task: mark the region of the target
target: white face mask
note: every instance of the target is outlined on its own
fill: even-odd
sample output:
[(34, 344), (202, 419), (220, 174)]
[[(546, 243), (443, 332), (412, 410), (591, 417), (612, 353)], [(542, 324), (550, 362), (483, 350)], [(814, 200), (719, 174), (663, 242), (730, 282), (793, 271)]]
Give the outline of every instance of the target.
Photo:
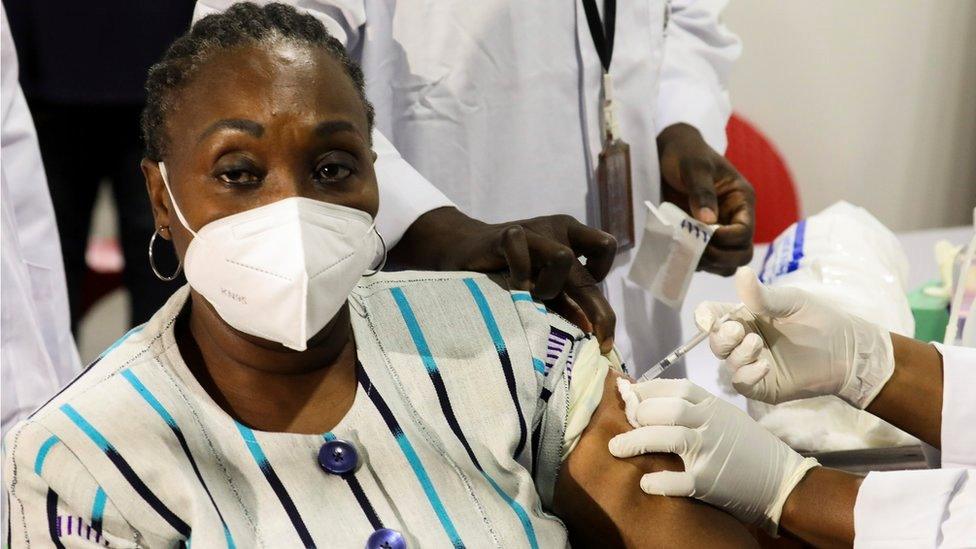
[(301, 197), (288, 198), (210, 222), (196, 232), (189, 226), (171, 192), (164, 164), (160, 161), (159, 168), (178, 219), (194, 237), (188, 247), (184, 260), (185, 275), (191, 287), (207, 299), (225, 322), (242, 332), (275, 342), (298, 351), (306, 350), (308, 340), (319, 332), (338, 312), (375, 257), (377, 240), (373, 219), (368, 213), (355, 209)]

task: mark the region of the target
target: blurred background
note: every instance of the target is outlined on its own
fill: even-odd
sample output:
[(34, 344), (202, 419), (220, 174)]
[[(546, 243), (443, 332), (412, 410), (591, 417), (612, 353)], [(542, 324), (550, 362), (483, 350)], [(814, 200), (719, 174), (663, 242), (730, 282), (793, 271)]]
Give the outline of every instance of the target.
[(756, 125), (782, 154), (794, 178), (803, 212), (813, 214), (841, 198), (866, 208), (894, 231), (969, 224), (976, 201), (976, 0), (816, 0), (730, 0), (724, 12), (724, 21), (743, 40), (743, 55), (732, 70), (731, 95), (734, 110)]
[[(813, 214), (840, 199), (865, 207), (895, 232), (970, 224), (976, 197), (976, 0), (817, 0), (732, 0), (724, 12), (725, 23), (743, 39), (744, 51), (732, 74), (731, 95), (736, 114), (729, 127), (730, 157), (757, 188), (757, 242), (768, 241), (803, 214)], [(138, 165), (139, 136), (134, 117), (142, 100), (140, 86), (149, 64), (189, 21), (193, 1), (139, 2), (128, 0), (102, 0), (105, 17), (93, 17), (90, 6), (59, 26), (44, 20), (53, 0), (4, 0), (20, 55), (21, 77), (37, 124), (54, 200), (92, 214), (90, 219), (59, 220), (67, 256), (73, 254), (76, 272), (68, 268), (68, 278), (79, 281), (71, 296), (82, 361), (89, 361), (134, 323), (140, 323), (159, 303), (130, 303), (126, 284), (153, 284), (157, 301), (179, 283), (161, 284), (150, 278), (145, 250), (152, 228)], [(109, 151), (64, 150), (65, 136), (81, 134), (91, 143), (119, 127), (127, 127), (128, 143), (113, 142)], [(90, 123), (92, 110), (115, 113), (113, 128)], [(64, 90), (86, 90), (87, 95), (63, 95)], [(134, 188), (136, 199), (121, 191)], [(113, 45), (134, 44), (123, 50)]]

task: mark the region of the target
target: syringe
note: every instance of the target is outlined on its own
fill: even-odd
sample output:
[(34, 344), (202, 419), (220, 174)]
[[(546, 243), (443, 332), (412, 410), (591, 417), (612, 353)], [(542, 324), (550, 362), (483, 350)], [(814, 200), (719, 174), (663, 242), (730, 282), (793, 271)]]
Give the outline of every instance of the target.
[[(638, 383), (657, 378), (661, 376), (667, 368), (702, 342), (707, 339), (710, 333), (709, 331), (699, 331), (696, 335), (687, 342), (681, 345), (652, 367), (637, 380)], [(712, 326), (716, 328), (731, 318), (733, 314), (744, 308), (744, 304), (740, 304), (714, 322)]]

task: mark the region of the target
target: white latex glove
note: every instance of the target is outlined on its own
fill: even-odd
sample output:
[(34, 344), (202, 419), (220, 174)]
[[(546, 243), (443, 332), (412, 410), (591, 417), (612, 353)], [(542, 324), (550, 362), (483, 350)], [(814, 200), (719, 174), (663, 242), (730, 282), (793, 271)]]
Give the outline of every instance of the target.
[(685, 472), (657, 472), (644, 475), (639, 485), (647, 494), (694, 497), (727, 511), (744, 523), (758, 525), (775, 535), (786, 499), (808, 470), (820, 464), (813, 458), (804, 458), (733, 405), (716, 397), (686, 379), (657, 379), (638, 384), (622, 379), (617, 384), (625, 402), (640, 401), (635, 407), (628, 406), (628, 420), (638, 428), (619, 435), (609, 441), (609, 450), (615, 457), (624, 458), (655, 452), (677, 453), (684, 462)]
[(702, 330), (711, 330), (710, 341), (711, 351), (731, 369), (733, 388), (746, 397), (774, 404), (786, 401), (824, 395), (836, 395), (861, 410), (872, 401), (894, 372), (894, 362), (890, 334), (879, 326), (842, 311), (807, 291), (790, 287), (770, 288), (761, 284), (751, 268), (743, 267), (736, 272), (735, 281), (739, 297), (746, 306), (721, 325), (713, 328), (713, 323), (736, 305), (727, 303), (704, 302), (695, 309), (695, 321)]

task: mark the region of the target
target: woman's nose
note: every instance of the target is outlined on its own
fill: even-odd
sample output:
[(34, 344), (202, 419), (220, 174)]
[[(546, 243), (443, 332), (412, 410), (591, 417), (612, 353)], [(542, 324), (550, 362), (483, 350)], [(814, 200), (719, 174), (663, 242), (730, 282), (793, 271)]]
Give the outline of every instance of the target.
[(312, 191), (311, 187), (311, 183), (307, 174), (301, 174), (296, 171), (289, 170), (268, 174), (267, 178), (265, 182), (265, 187), (274, 201), (295, 197), (309, 197)]

